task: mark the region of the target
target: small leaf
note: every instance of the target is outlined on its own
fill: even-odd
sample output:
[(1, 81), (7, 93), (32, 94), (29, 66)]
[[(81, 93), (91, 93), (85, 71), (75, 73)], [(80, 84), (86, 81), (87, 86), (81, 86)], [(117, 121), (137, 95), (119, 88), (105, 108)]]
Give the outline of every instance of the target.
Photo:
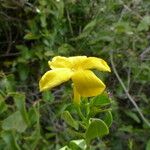
[(138, 31), (148, 31), (150, 26), (150, 16), (144, 16), (140, 23), (139, 24), (137, 28)]
[(104, 118), (104, 121), (107, 125), (109, 128), (111, 126), (113, 119), (111, 111), (107, 111)]
[(57, 19), (61, 19), (63, 17), (64, 11), (64, 1), (60, 0), (58, 1), (60, 2), (56, 2), (55, 5), (57, 9), (57, 13), (54, 13), (57, 18)]
[(63, 55), (68, 55), (75, 50), (74, 49), (71, 45), (70, 45), (66, 43), (62, 44), (58, 49), (58, 54)]
[(97, 22), (95, 21), (97, 20), (93, 20), (90, 22), (84, 27), (83, 32), (91, 30), (90, 31), (95, 27), (95, 26)]
[(74, 40), (79, 40), (86, 37), (90, 35), (90, 34), (94, 28), (97, 22), (95, 21), (97, 20), (93, 20), (87, 24), (84, 28), (82, 33), (78, 36), (75, 38), (72, 39)]
[(1, 134), (1, 136), (7, 145), (8, 147), (8, 149), (15, 150), (21, 150), (18, 144), (17, 143), (17, 142), (14, 135), (13, 135), (11, 131), (3, 131)]
[(86, 146), (87, 147), (86, 143), (84, 139), (79, 139), (81, 140), (72, 140), (69, 145), (71, 149), (75, 150), (79, 149), (84, 150), (86, 150)]
[(5, 130), (15, 130), (21, 133), (24, 132), (27, 127), (26, 123), (24, 121), (20, 112), (18, 111), (14, 113), (7, 118), (2, 122), (2, 128)]
[(29, 120), (31, 125), (35, 124), (37, 122), (38, 118), (37, 112), (35, 107), (34, 106), (30, 108), (28, 112)]
[(50, 91), (44, 91), (42, 94), (42, 98), (44, 101), (53, 102), (54, 98), (54, 97)]
[(24, 37), (25, 40), (35, 40), (40, 38), (40, 36), (38, 36), (30, 32), (31, 33), (27, 33)]
[(0, 114), (7, 110), (7, 105), (5, 104), (4, 97), (0, 95)]
[[(28, 78), (29, 72), (30, 71), (28, 66), (25, 64), (21, 63), (18, 65), (18, 69), (19, 75), (21, 80), (24, 81)], [(27, 60), (22, 60), (25, 61)], [(24, 58), (25, 58), (25, 57), (24, 56)]]
[(4, 84), (3, 87), (5, 87), (7, 93), (15, 91), (15, 80), (14, 75), (10, 74), (10, 75), (4, 77), (3, 81), (2, 79), (2, 84)]
[(125, 126), (123, 125), (122, 127), (117, 130), (130, 133), (134, 132), (133, 131), (133, 127), (131, 125), (127, 126)]
[(13, 95), (15, 102), (16, 105), (22, 116), (22, 117), (26, 123), (27, 124), (29, 124), (28, 114), (27, 113), (25, 105), (25, 95), (22, 93), (15, 93), (17, 94)]
[(149, 139), (146, 145), (146, 150), (150, 150), (150, 139)]
[(30, 150), (35, 150), (37, 145), (38, 145), (40, 138), (41, 138), (40, 131), (39, 116), (40, 118), (39, 113), (39, 103), (38, 103), (32, 107), (34, 109), (34, 113), (37, 115), (34, 115), (36, 119), (36, 123), (35, 128), (32, 134), (29, 138), (30, 138), (29, 144), (27, 145), (30, 145)]
[(66, 123), (77, 130), (79, 125), (78, 124), (72, 117), (70, 113), (68, 111), (64, 111), (62, 115), (62, 119), (64, 119)]
[(138, 123), (140, 123), (141, 122), (136, 113), (131, 112), (133, 111), (127, 111), (126, 109), (125, 114), (131, 118)]
[(65, 146), (59, 149), (60, 150), (73, 150), (71, 149), (67, 146)]
[(97, 137), (103, 137), (103, 136), (108, 134), (109, 132), (109, 130), (105, 122), (100, 119), (91, 119), (91, 122), (85, 134), (86, 135), (86, 139), (87, 143), (90, 143), (91, 140)]
[(80, 131), (80, 132), (74, 130), (70, 128), (67, 128), (66, 132), (70, 135), (74, 137), (74, 136), (79, 138), (80, 139), (84, 138), (85, 136), (85, 134)]
[(115, 27), (115, 32), (120, 34), (121, 33), (132, 33), (132, 29), (129, 23), (127, 22), (119, 22), (117, 23), (116, 23), (114, 27)]
[(111, 101), (107, 93), (103, 93), (103, 94), (97, 96), (92, 99), (90, 103), (91, 106), (105, 106), (110, 104), (111, 102)]

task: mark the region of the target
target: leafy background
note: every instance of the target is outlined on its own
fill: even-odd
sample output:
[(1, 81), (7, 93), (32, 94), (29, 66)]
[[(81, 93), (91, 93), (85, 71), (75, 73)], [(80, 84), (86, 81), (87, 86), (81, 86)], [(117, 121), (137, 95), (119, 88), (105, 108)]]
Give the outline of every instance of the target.
[[(149, 0), (113, 0), (81, 0), (28, 0), (30, 1), (22, 0), (1, 0), (0, 5), (0, 119), (1, 123), (0, 128), (0, 149), (31, 149), (58, 149), (65, 145), (72, 137), (71, 133), (66, 134), (67, 126), (61, 118), (60, 115), (67, 106), (67, 102), (70, 102), (71, 94), (71, 88), (69, 84), (55, 88), (50, 92), (40, 93), (38, 87), (39, 80), (43, 73), (49, 69), (47, 63), (48, 60), (57, 55), (69, 56), (76, 55), (83, 55), (100, 57), (106, 60), (113, 69), (112, 63), (114, 63), (116, 70), (124, 84), (126, 89), (130, 94), (139, 107), (146, 118), (150, 121), (150, 93), (150, 60), (150, 4)], [(116, 75), (113, 70), (111, 74), (101, 75), (107, 86), (107, 90), (112, 98), (112, 103), (113, 123), (110, 130), (110, 134), (101, 140), (97, 139), (92, 144), (94, 149), (131, 150), (150, 150), (150, 131), (147, 125), (142, 119), (121, 85)]]

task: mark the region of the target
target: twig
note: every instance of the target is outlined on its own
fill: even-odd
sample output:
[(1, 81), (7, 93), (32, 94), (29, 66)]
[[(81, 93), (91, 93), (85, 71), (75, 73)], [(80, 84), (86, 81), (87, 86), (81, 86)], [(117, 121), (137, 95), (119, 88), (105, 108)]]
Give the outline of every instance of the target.
[(11, 53), (0, 55), (0, 58), (7, 57), (11, 57), (20, 55), (20, 53), (18, 52), (16, 53)]
[(149, 121), (145, 118), (140, 109), (136, 103), (133, 99), (131, 95), (129, 93), (123, 82), (118, 73), (115, 67), (113, 60), (113, 52), (111, 52), (110, 55), (110, 59), (112, 67), (113, 70), (116, 76), (124, 91), (129, 99), (136, 109), (140, 116), (144, 123), (145, 122), (146, 123), (149, 128), (150, 126), (150, 125)]
[(141, 19), (143, 19), (142, 16), (141, 16), (137, 13), (131, 9), (131, 8), (124, 4), (125, 5), (123, 5), (125, 9), (131, 12), (136, 16)]
[(9, 16), (5, 13), (0, 11), (0, 16), (1, 14), (4, 18), (4, 19), (12, 21), (19, 21), (17, 22), (21, 21), (26, 22), (22, 20), (20, 20), (20, 19)]
[(141, 60), (145, 60), (144, 59), (148, 52), (149, 54), (150, 51), (150, 46), (146, 48), (140, 55)]
[(11, 52), (12, 42), (13, 44), (12, 39), (12, 35), (11, 30), (12, 29), (8, 28), (8, 34), (7, 38), (8, 42), (8, 46), (6, 52), (6, 54), (9, 54), (10, 50)]
[(130, 77), (131, 73), (131, 69), (130, 67), (127, 73), (128, 74), (127, 87), (128, 92), (130, 88), (130, 84), (131, 78)]
[(69, 14), (68, 9), (66, 9), (67, 17), (68, 21), (71, 34), (73, 37), (73, 29), (71, 23), (71, 19)]

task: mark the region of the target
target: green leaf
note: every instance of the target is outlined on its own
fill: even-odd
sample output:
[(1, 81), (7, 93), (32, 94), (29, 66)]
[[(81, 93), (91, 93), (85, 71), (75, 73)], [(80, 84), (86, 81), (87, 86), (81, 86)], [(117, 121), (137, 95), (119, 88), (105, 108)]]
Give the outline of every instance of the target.
[(7, 105), (5, 103), (4, 98), (1, 94), (0, 97), (0, 114), (7, 110)]
[(133, 131), (133, 127), (131, 125), (127, 126), (123, 125), (122, 127), (117, 130), (130, 133), (134, 132)]
[(15, 150), (21, 150), (18, 144), (17, 143), (16, 139), (15, 138), (15, 137), (11, 131), (3, 131), (1, 134), (1, 136), (7, 145), (8, 147), (8, 149)]
[(25, 95), (22, 93), (15, 93), (17, 94), (13, 95), (13, 97), (15, 101), (15, 103), (22, 116), (22, 117), (26, 123), (27, 124), (29, 125), (29, 121), (27, 112), (25, 106)]
[(15, 91), (15, 79), (13, 74), (11, 74), (7, 76), (4, 76), (4, 80), (3, 78), (2, 83), (3, 87), (5, 87), (7, 93)]
[(28, 145), (30, 146), (30, 150), (35, 150), (37, 145), (38, 145), (38, 143), (41, 137), (40, 134), (40, 129), (37, 129), (37, 128), (33, 131), (32, 135), (27, 139), (29, 139), (28, 142), (29, 142)]
[(25, 40), (35, 40), (40, 38), (40, 36), (38, 36), (30, 32), (31, 33), (27, 33), (24, 37)]
[[(30, 71), (28, 66), (27, 65), (27, 64), (20, 63), (18, 66), (18, 70), (19, 74), (21, 80), (24, 81), (28, 78), (29, 72)], [(25, 61), (27, 60), (22, 60)]]
[(103, 136), (108, 134), (109, 132), (109, 130), (105, 122), (100, 119), (91, 119), (91, 122), (88, 128), (89, 129), (87, 129), (85, 134), (87, 143), (90, 143), (91, 140), (97, 137), (103, 137)]
[(73, 150), (71, 149), (67, 146), (65, 146), (59, 149), (60, 150)]
[(86, 150), (87, 144), (86, 146), (86, 141), (83, 139), (79, 139), (81, 140), (74, 140), (70, 141), (69, 146), (72, 150), (79, 150), (77, 149), (82, 150)]
[(146, 150), (150, 150), (150, 139), (149, 139), (146, 145)]
[(68, 111), (64, 111), (62, 114), (62, 119), (64, 119), (66, 123), (77, 130), (79, 125), (78, 124), (73, 118), (69, 112)]
[(57, 19), (61, 19), (63, 17), (64, 11), (64, 1), (60, 0), (59, 2), (56, 1), (55, 5), (57, 9), (57, 12), (55, 12), (55, 17), (56, 15)]
[(144, 16), (140, 23), (139, 24), (137, 28), (138, 31), (148, 31), (149, 30), (150, 22), (150, 16)]
[(21, 133), (25, 131), (27, 127), (26, 123), (24, 121), (20, 112), (18, 111), (14, 113), (4, 120), (3, 120), (2, 124), (2, 128), (5, 130), (15, 130)]
[(111, 111), (107, 111), (104, 118), (104, 121), (107, 125), (109, 128), (111, 126), (113, 119)]
[(74, 49), (71, 45), (70, 45), (66, 43), (62, 44), (58, 49), (58, 54), (63, 55), (68, 55), (75, 50)]
[(44, 91), (42, 94), (42, 98), (44, 101), (53, 102), (54, 100), (54, 98), (53, 94), (49, 91)]
[(91, 106), (105, 106), (110, 104), (111, 102), (111, 101), (107, 93), (106, 92), (93, 98), (90, 103)]
[(141, 122), (136, 113), (135, 113), (131, 111), (126, 110), (125, 113), (125, 114), (131, 118), (138, 123), (140, 123)]
[(91, 31), (95, 26), (97, 22), (95, 21), (97, 20), (93, 20), (90, 22), (84, 27), (83, 32), (87, 31)]
[(121, 33), (128, 33), (126, 34), (130, 33), (128, 34), (133, 34), (132, 31), (132, 29), (129, 23), (130, 22), (119, 22), (115, 24), (115, 32), (120, 34)]
[(40, 124), (39, 117), (40, 119), (39, 112), (39, 103), (38, 103), (34, 106), (33, 107), (34, 111), (35, 115), (34, 115), (36, 119), (36, 123), (35, 128), (32, 134), (29, 138), (30, 139), (28, 145), (30, 145), (30, 149), (33, 150), (35, 150), (37, 145), (38, 145), (39, 141), (41, 137), (40, 132)]
[(67, 127), (66, 131), (68, 134), (74, 137), (74, 136), (79, 138), (80, 139), (84, 138), (84, 133), (83, 133), (80, 131), (75, 131), (74, 129), (68, 128)]
[(78, 36), (75, 38), (72, 39), (75, 40), (79, 40), (83, 38), (85, 38), (90, 35), (90, 34), (94, 28), (97, 22), (95, 21), (97, 20), (93, 20), (87, 24), (84, 28), (82, 33)]
[(36, 123), (38, 119), (37, 111), (35, 107), (31, 107), (28, 112), (28, 116), (30, 123), (30, 125), (32, 125)]

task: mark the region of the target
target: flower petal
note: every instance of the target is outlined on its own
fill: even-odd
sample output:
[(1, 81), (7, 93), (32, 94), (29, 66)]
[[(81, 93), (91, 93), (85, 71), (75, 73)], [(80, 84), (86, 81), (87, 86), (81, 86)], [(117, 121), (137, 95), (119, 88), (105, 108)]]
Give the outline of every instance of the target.
[(57, 56), (53, 58), (51, 62), (50, 60), (48, 63), (51, 69), (60, 68), (72, 68), (72, 64), (69, 60), (68, 58), (60, 56)]
[(94, 57), (88, 57), (87, 60), (85, 60), (82, 64), (82, 68), (85, 69), (97, 69), (101, 71), (106, 71), (111, 72), (111, 70), (107, 63), (102, 59)]
[(45, 90), (50, 89), (61, 84), (62, 83), (67, 81), (71, 78), (72, 74), (72, 71), (70, 69), (66, 69), (65, 68), (61, 69), (56, 69), (48, 71), (43, 75), (39, 83), (39, 85), (40, 91), (44, 91)]
[(91, 96), (95, 96), (100, 94), (104, 91), (105, 87), (105, 85), (92, 71), (88, 70), (79, 70), (81, 71), (77, 71), (73, 74), (72, 78), (74, 85), (76, 88), (78, 92), (81, 96), (89, 97)]
[(68, 59), (72, 64), (72, 68), (76, 70), (77, 69), (81, 68), (83, 66), (81, 66), (83, 62), (87, 60), (87, 56), (71, 56), (73, 57), (69, 57)]

